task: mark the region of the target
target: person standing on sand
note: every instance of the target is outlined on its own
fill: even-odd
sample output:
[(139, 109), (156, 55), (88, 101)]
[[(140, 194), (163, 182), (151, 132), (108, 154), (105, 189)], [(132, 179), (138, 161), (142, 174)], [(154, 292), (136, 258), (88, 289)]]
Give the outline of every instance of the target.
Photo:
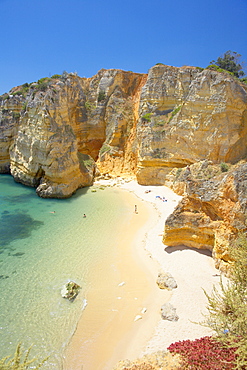
[(135, 205), (135, 213), (137, 214), (138, 213), (137, 209), (137, 205)]

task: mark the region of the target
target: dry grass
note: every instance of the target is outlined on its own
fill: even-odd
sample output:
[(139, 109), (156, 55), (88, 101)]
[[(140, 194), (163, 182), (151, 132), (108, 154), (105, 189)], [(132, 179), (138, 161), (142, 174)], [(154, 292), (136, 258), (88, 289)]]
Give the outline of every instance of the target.
[(162, 369), (171, 370), (177, 370), (181, 369), (180, 363), (178, 355), (172, 355), (171, 353), (164, 351), (160, 351), (150, 355), (147, 355), (139, 359), (132, 361), (127, 360), (119, 362), (115, 368), (112, 370), (164, 370)]

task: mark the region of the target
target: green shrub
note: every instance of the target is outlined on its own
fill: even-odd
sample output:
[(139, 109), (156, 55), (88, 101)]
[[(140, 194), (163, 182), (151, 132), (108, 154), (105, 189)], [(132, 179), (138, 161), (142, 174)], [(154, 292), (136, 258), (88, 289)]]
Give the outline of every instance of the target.
[[(38, 365), (34, 366), (33, 363), (36, 362), (36, 359), (29, 360), (28, 358), (31, 350), (31, 347), (27, 350), (25, 354), (22, 352), (21, 348), (21, 344), (18, 344), (16, 350), (15, 354), (13, 358), (10, 358), (10, 356), (0, 359), (0, 370), (24, 370), (31, 369), (36, 370), (41, 368), (44, 363), (48, 358), (45, 359), (38, 364)], [(22, 361), (22, 359), (23, 355), (24, 357)]]
[(169, 117), (168, 123), (170, 123), (170, 122), (177, 113), (181, 110), (182, 106), (183, 105), (179, 105), (176, 109), (175, 107), (171, 114), (170, 119)]
[(51, 79), (57, 79), (61, 78), (61, 75), (57, 74), (55, 74), (51, 76)]
[(95, 162), (93, 158), (89, 155), (78, 152), (78, 154), (77, 152), (79, 162), (82, 167), (87, 167), (85, 168), (90, 169), (94, 167), (95, 166)]
[(41, 83), (47, 82), (51, 79), (47, 77), (45, 77), (40, 79), (36, 82), (39, 84), (43, 84)]
[(22, 107), (22, 110), (25, 111), (26, 111), (27, 106), (27, 102), (25, 102)]
[(18, 120), (20, 117), (20, 113), (18, 112), (12, 112), (12, 115), (13, 119)]
[(151, 119), (152, 113), (147, 113), (142, 116), (142, 120), (145, 122), (151, 122)]
[(228, 73), (229, 75), (234, 76), (234, 73), (221, 68), (218, 66), (214, 64), (207, 66), (206, 69), (214, 70), (218, 72), (224, 73)]
[(100, 155), (102, 155), (111, 150), (111, 149), (110, 145), (106, 144), (103, 144), (101, 148), (100, 149)]
[(208, 327), (216, 332), (218, 340), (228, 347), (232, 348), (236, 348), (235, 352), (237, 356), (235, 366), (236, 369), (247, 369), (247, 241), (246, 236), (240, 235), (233, 245), (229, 246), (229, 254), (232, 260), (232, 266), (228, 284), (224, 285), (221, 280), (219, 291), (215, 287), (211, 296), (205, 292), (208, 300), (208, 314), (206, 317), (206, 321), (201, 324)]
[(239, 80), (243, 83), (247, 84), (247, 77), (243, 78), (242, 78)]
[(43, 81), (45, 82), (40, 82), (36, 87), (35, 85), (35, 90), (38, 91), (44, 91), (42, 92), (46, 91), (49, 85), (49, 82), (47, 81)]
[(95, 109), (96, 107), (92, 104), (87, 101), (85, 103), (85, 108), (90, 111)]
[(229, 167), (226, 163), (222, 162), (220, 166), (221, 167), (221, 171), (223, 172), (227, 172), (229, 169)]
[(234, 52), (230, 50), (226, 51), (223, 56), (217, 58), (216, 62), (214, 60), (210, 62), (211, 65), (215, 65), (226, 71), (228, 71), (232, 74), (237, 78), (243, 77), (245, 74), (243, 70), (243, 64), (244, 63), (240, 62), (241, 55), (236, 52)]
[(7, 96), (9, 99), (9, 95), (6, 93), (5, 93), (1, 95), (0, 98), (1, 101), (7, 99)]
[(106, 99), (106, 95), (105, 91), (101, 90), (100, 89), (98, 96), (98, 102), (104, 101)]
[(20, 90), (15, 92), (11, 95), (15, 96), (18, 95), (23, 95), (23, 94), (22, 90)]

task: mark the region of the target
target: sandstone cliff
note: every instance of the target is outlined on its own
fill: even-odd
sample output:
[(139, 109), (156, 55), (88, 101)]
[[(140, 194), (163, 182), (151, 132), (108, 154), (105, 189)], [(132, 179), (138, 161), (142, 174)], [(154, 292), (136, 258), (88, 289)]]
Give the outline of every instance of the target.
[[(210, 248), (217, 260), (228, 260), (226, 246), (239, 230), (246, 230), (246, 200), (244, 195), (246, 191), (245, 164), (234, 168), (226, 174), (218, 174), (215, 165), (222, 163), (234, 164), (247, 158), (247, 87), (228, 74), (194, 67), (175, 68), (159, 64), (151, 68), (148, 74), (141, 74), (119, 70), (101, 70), (92, 78), (83, 78), (71, 73), (42, 79), (35, 83), (22, 85), (13, 89), (0, 97), (0, 173), (11, 173), (15, 180), (37, 188), (37, 194), (43, 197), (68, 197), (80, 187), (92, 184), (95, 174), (104, 173), (111, 173), (115, 175), (136, 175), (138, 182), (145, 185), (161, 185), (166, 184), (185, 197), (168, 220), (165, 229), (164, 243), (170, 245), (181, 243), (196, 248)], [(196, 173), (201, 173), (206, 167), (208, 179), (197, 177)], [(191, 167), (189, 174), (186, 166)]]
[(234, 242), (240, 233), (246, 233), (247, 229), (247, 163), (243, 162), (228, 168), (222, 164), (219, 167), (207, 161), (203, 161), (180, 171), (177, 170), (170, 174), (170, 186), (179, 194), (184, 196), (172, 214), (168, 218), (165, 225), (165, 231), (163, 239), (164, 244), (171, 246), (177, 246), (182, 244), (194, 248), (211, 250), (216, 263), (216, 267), (226, 271), (228, 267), (227, 263), (231, 261), (228, 252), (228, 245)]
[(94, 161), (99, 158), (99, 167), (104, 168), (104, 158), (107, 158), (107, 169), (129, 172), (135, 173), (136, 153), (133, 149), (133, 143), (136, 139), (135, 130), (137, 119), (136, 115), (140, 85), (145, 82), (146, 76), (138, 74), (116, 70), (101, 70), (97, 75), (89, 79), (79, 77), (73, 74), (66, 74), (60, 77), (51, 79), (42, 79), (37, 83), (31, 84), (24, 97), (23, 87), (16, 88), (8, 95), (2, 97), (1, 108), (0, 167), (2, 173), (10, 171), (15, 180), (37, 188), (38, 195), (45, 197), (68, 197), (80, 187), (87, 186), (92, 183), (96, 167)]
[(118, 70), (101, 70), (91, 78), (81, 78), (74, 74), (66, 74), (44, 79), (32, 84), (15, 88), (1, 98), (0, 172), (10, 171), (16, 180), (28, 185), (35, 186), (39, 195), (47, 197), (69, 197), (77, 188), (92, 184), (95, 171), (94, 160), (100, 172), (110, 172), (116, 174), (136, 174), (139, 184), (164, 184), (171, 168), (183, 167), (207, 158), (215, 163), (225, 162), (234, 163), (247, 156), (247, 90), (231, 76), (223, 73), (191, 67), (176, 68), (163, 65), (156, 65), (150, 69), (148, 75)]
[(150, 69), (147, 81), (141, 92), (139, 111), (139, 119), (137, 131), (139, 154), (137, 177), (139, 184), (164, 184), (167, 175), (172, 167), (182, 167), (206, 159), (211, 160), (215, 163), (225, 162), (234, 163), (247, 156), (247, 97), (246, 90), (230, 76), (206, 69), (202, 71), (196, 68), (188, 67), (179, 68), (157, 65)]

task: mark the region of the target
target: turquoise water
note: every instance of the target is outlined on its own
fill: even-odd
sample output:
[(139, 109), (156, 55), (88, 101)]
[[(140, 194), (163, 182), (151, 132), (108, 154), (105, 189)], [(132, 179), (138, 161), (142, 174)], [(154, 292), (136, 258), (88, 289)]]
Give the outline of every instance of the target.
[[(82, 189), (68, 200), (42, 199), (37, 196), (34, 189), (15, 183), (10, 175), (0, 175), (0, 290), (1, 294), (0, 305), (0, 358), (14, 353), (17, 343), (21, 342), (24, 349), (33, 344), (31, 356), (41, 358), (50, 357), (43, 369), (60, 370), (62, 365), (62, 354), (76, 326), (78, 320), (86, 306), (86, 292), (90, 287), (89, 274), (93, 269), (95, 260), (99, 259), (102, 254), (112, 253), (116, 245), (121, 219), (130, 215), (131, 211), (125, 203), (120, 191), (109, 188), (102, 190), (98, 188), (96, 192), (92, 192), (90, 188)], [(82, 288), (76, 300), (72, 303), (61, 297), (61, 288), (70, 280), (77, 282)], [(88, 217), (83, 218), (84, 212)]]

